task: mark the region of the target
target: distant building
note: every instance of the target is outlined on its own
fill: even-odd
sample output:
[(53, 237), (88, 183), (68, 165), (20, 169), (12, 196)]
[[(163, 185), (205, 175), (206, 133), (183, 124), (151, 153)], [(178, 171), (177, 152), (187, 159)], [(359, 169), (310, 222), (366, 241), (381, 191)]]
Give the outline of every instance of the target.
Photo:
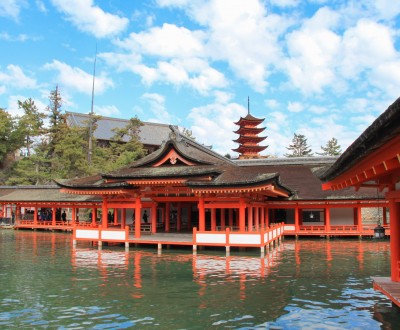
[[(169, 125), (149, 122), (143, 122), (143, 126), (140, 127), (139, 135), (139, 139), (149, 154), (159, 148), (163, 141), (167, 140), (170, 132), (171, 132)], [(94, 132), (94, 137), (98, 142), (99, 145), (106, 145), (111, 141), (114, 134), (113, 129), (117, 128), (120, 129), (124, 128), (129, 122), (129, 120), (106, 117), (102, 117), (96, 122), (97, 128)], [(71, 112), (66, 112), (67, 120), (67, 124), (71, 127), (83, 127), (88, 125), (90, 115), (86, 114)]]

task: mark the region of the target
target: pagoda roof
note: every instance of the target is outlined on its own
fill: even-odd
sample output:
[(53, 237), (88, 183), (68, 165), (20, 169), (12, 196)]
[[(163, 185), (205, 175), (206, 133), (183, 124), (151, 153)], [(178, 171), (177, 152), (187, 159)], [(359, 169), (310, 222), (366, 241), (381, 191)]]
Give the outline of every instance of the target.
[(261, 142), (267, 138), (266, 136), (264, 137), (254, 136), (240, 135), (238, 139), (232, 141), (238, 143), (254, 142), (258, 143)]
[(255, 125), (257, 125), (261, 123), (266, 119), (262, 118), (258, 118), (253, 116), (249, 113), (244, 117), (242, 117), (234, 124), (239, 125), (244, 125), (246, 123), (250, 122)]
[(247, 145), (240, 145), (238, 148), (234, 149), (231, 150), (242, 154), (246, 154), (246, 152), (248, 152), (252, 151), (257, 152), (257, 153), (262, 151), (266, 149), (269, 146), (265, 146), (251, 145), (253, 146)]
[(234, 133), (242, 135), (248, 134), (248, 133), (256, 135), (264, 131), (265, 129), (265, 127), (245, 127), (241, 126), (237, 131), (234, 131)]

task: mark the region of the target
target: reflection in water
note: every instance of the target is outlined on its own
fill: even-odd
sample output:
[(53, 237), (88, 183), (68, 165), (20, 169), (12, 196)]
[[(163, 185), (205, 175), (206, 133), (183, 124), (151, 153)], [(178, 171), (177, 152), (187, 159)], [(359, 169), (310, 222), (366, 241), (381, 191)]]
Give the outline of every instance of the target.
[(194, 255), (189, 253), (172, 250), (159, 255), (156, 250), (148, 249), (126, 251), (119, 247), (96, 249), (89, 246), (72, 249), (71, 234), (0, 231), (0, 245), (2, 256), (0, 267), (0, 327), (67, 328), (97, 328), (118, 329), (136, 326), (141, 329), (193, 329), (230, 328), (253, 329), (257, 328), (278, 329), (352, 329), (356, 328), (377, 329), (382, 327), (395, 329), (400, 327), (400, 314), (384, 296), (372, 290), (370, 276), (389, 276), (389, 243), (383, 242), (348, 240), (285, 240), (283, 244), (265, 254), (262, 258), (249, 252), (232, 254), (228, 256), (210, 252)]

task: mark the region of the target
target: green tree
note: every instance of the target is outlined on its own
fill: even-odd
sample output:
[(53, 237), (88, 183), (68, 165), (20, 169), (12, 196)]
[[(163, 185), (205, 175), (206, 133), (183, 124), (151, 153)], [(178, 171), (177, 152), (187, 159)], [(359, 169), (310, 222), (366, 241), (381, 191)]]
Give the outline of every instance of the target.
[(326, 143), (325, 147), (321, 146), (321, 148), (323, 152), (321, 153), (317, 153), (318, 155), (327, 156), (337, 156), (341, 154), (342, 152), (340, 145), (338, 145), (338, 142), (336, 138), (332, 138)]
[(16, 129), (16, 124), (15, 120), (8, 112), (1, 108), (0, 109), (0, 166), (3, 164), (7, 156), (11, 153), (16, 151), (20, 146), (18, 139), (18, 135)]
[(17, 130), (20, 137), (22, 146), (27, 149), (27, 156), (31, 155), (33, 145), (37, 138), (45, 133), (44, 124), (44, 120), (46, 117), (46, 115), (40, 112), (31, 97), (23, 102), (18, 101), (18, 107), (24, 111), (24, 114), (19, 118), (18, 122), (18, 126)]
[(128, 124), (122, 128), (117, 128), (113, 130), (114, 134), (108, 151), (109, 163), (109, 169), (112, 170), (128, 165), (134, 161), (144, 156), (145, 152), (142, 144), (139, 139), (138, 135), (140, 131), (140, 127), (144, 124), (136, 117), (130, 119)]
[(55, 90), (51, 91), (49, 97), (49, 104), (46, 109), (48, 113), (49, 124), (48, 133), (48, 157), (51, 158), (55, 156), (55, 150), (56, 146), (62, 139), (68, 128), (65, 115), (61, 112), (62, 103), (62, 99), (57, 85)]
[(289, 145), (289, 147), (285, 148), (292, 152), (284, 155), (287, 157), (307, 157), (314, 156), (310, 147), (307, 143), (307, 137), (306, 139), (304, 135), (294, 133), (294, 136), (292, 140), (292, 144)]

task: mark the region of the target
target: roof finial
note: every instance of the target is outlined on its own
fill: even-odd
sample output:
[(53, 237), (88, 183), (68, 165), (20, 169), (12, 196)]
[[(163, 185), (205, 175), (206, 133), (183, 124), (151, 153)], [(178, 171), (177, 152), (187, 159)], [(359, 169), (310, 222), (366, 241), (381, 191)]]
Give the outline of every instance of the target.
[(248, 98), (248, 114), (250, 114), (250, 106), (249, 95)]

